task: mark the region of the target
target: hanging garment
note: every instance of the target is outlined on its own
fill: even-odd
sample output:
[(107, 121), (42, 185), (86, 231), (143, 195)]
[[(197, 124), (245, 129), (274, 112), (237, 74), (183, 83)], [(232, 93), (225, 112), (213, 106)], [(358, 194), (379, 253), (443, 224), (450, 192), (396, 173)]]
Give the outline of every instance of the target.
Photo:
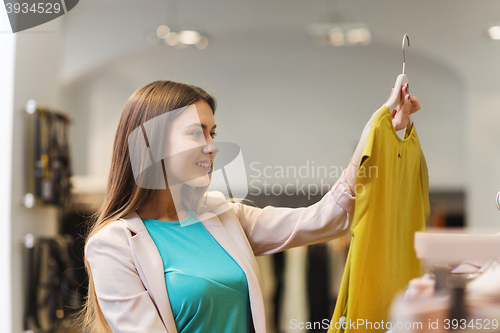
[(383, 106), (375, 113), (362, 155), (356, 181), (356, 192), (355, 209), (351, 230), (352, 238), (340, 290), (332, 320), (328, 332), (385, 332), (391, 303), (396, 293), (403, 291), (411, 279), (420, 276), (421, 264), (414, 251), (414, 232), (424, 230), (426, 221), (430, 214), (428, 191), (428, 173), (426, 163), (414, 125), (410, 131), (406, 130), (404, 139), (399, 138), (393, 126), (391, 114), (388, 107)]
[[(333, 309), (333, 303), (330, 296), (329, 283), (329, 267), (328, 263), (331, 259), (328, 255), (328, 248), (326, 243), (322, 243), (318, 244), (307, 246), (307, 290), (309, 314), (309, 321), (313, 323), (321, 323), (324, 319), (329, 317)], [(315, 330), (309, 330), (312, 332), (320, 332)]]
[(70, 118), (65, 114), (48, 110), (42, 107), (38, 107), (33, 115), (28, 116), (26, 125), (28, 137), (27, 154), (26, 159), (28, 164), (27, 177), (27, 183), (29, 192), (33, 194), (37, 200), (45, 205), (53, 205), (65, 207), (71, 203), (71, 186), (70, 177), (72, 177), (69, 138)]
[(70, 257), (70, 247), (73, 240), (71, 237), (66, 237), (58, 236), (54, 238), (37, 238), (32, 245), (27, 245), (27, 281), (26, 306), (23, 319), (23, 323), (24, 331), (39, 331), (54, 332), (60, 330), (71, 312), (77, 310), (74, 308), (77, 299), (76, 290), (78, 286), (74, 283), (73, 267)]
[(280, 327), (282, 307), (282, 302), (284, 286), (285, 259), (285, 252), (283, 251), (272, 255), (274, 266), (274, 275), (276, 283), (275, 293), (273, 297), (274, 309), (273, 320), (274, 318), (274, 328), (277, 333), (281, 333)]

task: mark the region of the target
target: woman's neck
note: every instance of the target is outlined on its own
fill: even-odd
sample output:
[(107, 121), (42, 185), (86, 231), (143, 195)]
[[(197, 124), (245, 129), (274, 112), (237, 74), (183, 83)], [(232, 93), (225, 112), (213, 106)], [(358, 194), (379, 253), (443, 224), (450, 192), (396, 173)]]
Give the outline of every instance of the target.
[(158, 190), (156, 195), (152, 201), (138, 209), (136, 212), (142, 219), (150, 219), (169, 222), (176, 222), (185, 219), (188, 215), (188, 211), (182, 202), (181, 190), (182, 184), (170, 187), (164, 190)]

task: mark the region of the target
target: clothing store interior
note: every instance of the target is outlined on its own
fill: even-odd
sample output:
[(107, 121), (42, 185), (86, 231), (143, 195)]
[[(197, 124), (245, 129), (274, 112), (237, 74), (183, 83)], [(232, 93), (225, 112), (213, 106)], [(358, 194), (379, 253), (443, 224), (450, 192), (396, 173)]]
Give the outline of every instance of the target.
[[(94, 333), (88, 322), (104, 318), (109, 332), (247, 332), (266, 333), (319, 332), (443, 332), (451, 330), (500, 332), (500, 76), (500, 1), (426, 0), (268, 0), (240, 1), (218, 0), (85, 0), (47, 1), (61, 13), (50, 17), (35, 6), (29, 19), (23, 20), (23, 2), (6, 0), (0, 15), (0, 100), (2, 116), (1, 211), (5, 212), (0, 242), (0, 332), (49, 332)], [(206, 222), (197, 215), (177, 211), (173, 220), (156, 219), (129, 206), (116, 206), (84, 257), (87, 237), (109, 199), (112, 175), (141, 193), (154, 193), (116, 171), (113, 148), (121, 140), (117, 134), (127, 108), (140, 88), (156, 81), (166, 95), (168, 87), (198, 86), (218, 102), (202, 132), (206, 140), (195, 153), (197, 162), (219, 150), (210, 168), (195, 169), (211, 177), (203, 197), (230, 199)], [(184, 231), (197, 226), (244, 280), (241, 307), (231, 304), (200, 306), (212, 302), (213, 291), (186, 291), (193, 286), (167, 277), (178, 268), (167, 244), (178, 249), (177, 255), (199, 257), (204, 241), (189, 239), (196, 246), (184, 249), (167, 236), (161, 248), (151, 226), (178, 223), (194, 217)], [(160, 284), (153, 285), (144, 265), (159, 267)], [(154, 245), (140, 261), (138, 240)], [(218, 238), (222, 229), (235, 245), (232, 250)], [(91, 300), (98, 309), (89, 309), (85, 322), (81, 311)], [(217, 268), (209, 248), (206, 264)], [(162, 157), (150, 155), (156, 165), (163, 165)], [(217, 269), (223, 284), (226, 265)], [(149, 232), (136, 234), (131, 224)], [(124, 162), (130, 169), (131, 147)], [(171, 193), (163, 184), (154, 191)], [(149, 103), (134, 109), (146, 113)], [(199, 278), (211, 278), (203, 268)], [(217, 138), (208, 131), (216, 124)], [(120, 204), (129, 205), (131, 193)], [(93, 273), (89, 290), (89, 268)]]

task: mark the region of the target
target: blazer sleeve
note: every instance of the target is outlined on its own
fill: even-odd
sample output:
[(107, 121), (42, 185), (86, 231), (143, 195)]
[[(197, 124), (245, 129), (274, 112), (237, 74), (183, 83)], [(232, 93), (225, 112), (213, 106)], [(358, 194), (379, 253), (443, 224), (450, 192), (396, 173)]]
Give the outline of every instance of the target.
[(99, 305), (109, 325), (114, 333), (141, 333), (145, 332), (152, 333), (163, 333), (167, 332), (155, 306), (141, 280), (134, 264), (129, 244), (126, 227), (119, 221), (115, 221), (98, 232), (88, 241), (85, 250), (85, 256), (91, 268), (96, 293)]
[(234, 203), (233, 207), (248, 239), (255, 255), (264, 255), (279, 252), (290, 248), (324, 242), (344, 235), (349, 231), (353, 213), (355, 200), (347, 183), (344, 172), (339, 179), (320, 201), (308, 207), (296, 208), (291, 208), (267, 206), (263, 209), (239, 203)]

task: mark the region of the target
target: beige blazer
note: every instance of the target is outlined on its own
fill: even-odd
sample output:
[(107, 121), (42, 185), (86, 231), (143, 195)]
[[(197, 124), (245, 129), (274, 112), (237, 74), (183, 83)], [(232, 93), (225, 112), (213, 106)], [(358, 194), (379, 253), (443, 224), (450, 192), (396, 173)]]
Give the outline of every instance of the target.
[[(266, 333), (265, 314), (259, 272), (255, 256), (274, 253), (295, 247), (327, 241), (346, 234), (349, 230), (354, 204), (354, 198), (350, 193), (343, 174), (336, 183), (320, 201), (308, 207), (298, 208), (285, 208), (268, 206), (262, 209), (239, 203), (228, 203), (197, 217), (214, 238), (240, 266), (246, 275), (248, 285), (253, 327), (256, 333)], [(164, 276), (163, 262), (158, 250), (140, 217), (134, 212), (124, 218), (114, 221), (94, 235), (88, 242), (85, 249), (85, 255), (90, 265), (94, 280), (96, 294), (101, 309), (114, 333), (154, 333), (159, 332), (177, 333), (176, 327), (170, 304)], [(221, 192), (211, 191), (206, 193), (207, 199), (212, 203), (226, 199)]]

